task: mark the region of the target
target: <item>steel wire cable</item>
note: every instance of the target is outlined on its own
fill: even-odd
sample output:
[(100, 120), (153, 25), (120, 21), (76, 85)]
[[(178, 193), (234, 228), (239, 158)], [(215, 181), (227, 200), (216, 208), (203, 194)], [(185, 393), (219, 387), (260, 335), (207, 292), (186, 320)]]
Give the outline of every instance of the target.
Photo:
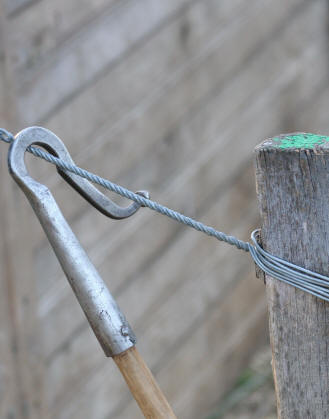
[[(90, 172), (75, 165), (66, 163), (60, 159), (36, 147), (31, 146), (26, 150), (34, 155), (47, 161), (55, 165), (62, 170), (71, 172), (105, 188), (141, 205), (168, 217), (178, 222), (188, 226), (224, 242), (250, 253), (256, 265), (264, 272), (270, 276), (311, 294), (321, 299), (329, 302), (329, 277), (320, 274), (296, 265), (271, 254), (263, 249), (258, 242), (258, 237), (261, 230), (255, 230), (251, 235), (253, 244), (240, 240), (233, 236), (224, 233), (158, 203), (139, 194), (133, 192), (121, 186)], [(0, 128), (0, 139), (5, 142), (10, 144), (14, 140), (14, 136), (7, 130)]]

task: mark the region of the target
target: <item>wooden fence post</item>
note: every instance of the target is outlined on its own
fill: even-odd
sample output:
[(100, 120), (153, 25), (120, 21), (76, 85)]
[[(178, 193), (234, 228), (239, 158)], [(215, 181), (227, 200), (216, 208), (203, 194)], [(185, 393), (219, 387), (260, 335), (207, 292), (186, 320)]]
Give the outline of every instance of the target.
[[(263, 247), (273, 254), (294, 263), (325, 275), (329, 275), (329, 138), (309, 134), (298, 133), (283, 135), (265, 141), (256, 148), (256, 169), (257, 189), (262, 221), (261, 239)], [(266, 290), (268, 303), (273, 372), (277, 397), (278, 417), (283, 419), (312, 418), (326, 418), (329, 413), (329, 304), (321, 300), (271, 277), (266, 276)]]

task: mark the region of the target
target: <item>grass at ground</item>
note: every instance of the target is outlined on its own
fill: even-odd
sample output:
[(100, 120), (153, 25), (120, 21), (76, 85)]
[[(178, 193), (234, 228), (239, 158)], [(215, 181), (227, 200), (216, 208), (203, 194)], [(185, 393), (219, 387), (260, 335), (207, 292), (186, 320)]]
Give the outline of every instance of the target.
[(220, 401), (218, 405), (205, 419), (276, 419), (276, 404), (274, 386), (271, 365), (271, 352), (269, 347), (259, 349), (255, 354), (248, 367), (241, 375), (233, 387)]

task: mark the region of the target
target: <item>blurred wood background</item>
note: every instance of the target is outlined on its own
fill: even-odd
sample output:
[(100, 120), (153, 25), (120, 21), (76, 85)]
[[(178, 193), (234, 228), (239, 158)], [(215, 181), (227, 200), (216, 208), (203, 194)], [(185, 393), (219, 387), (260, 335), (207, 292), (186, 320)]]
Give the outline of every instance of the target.
[[(259, 223), (252, 162), (254, 146), (266, 137), (289, 131), (328, 133), (328, 13), (326, 0), (165, 0), (0, 0), (0, 125), (14, 132), (31, 125), (42, 125), (52, 130), (64, 141), (77, 164), (134, 190), (148, 189), (153, 199), (245, 240)], [(28, 156), (30, 172), (50, 187), (65, 215), (115, 296), (138, 336), (140, 349), (180, 419), (204, 419), (233, 383), (256, 349), (268, 339), (264, 286), (254, 276), (254, 267), (248, 255), (143, 209), (129, 220), (119, 222), (107, 219), (92, 208), (58, 177), (54, 168)], [(0, 418), (109, 419), (139, 418), (140, 414), (113, 362), (105, 358), (87, 323), (28, 203), (9, 177), (5, 161), (6, 145), (1, 145), (0, 225)]]

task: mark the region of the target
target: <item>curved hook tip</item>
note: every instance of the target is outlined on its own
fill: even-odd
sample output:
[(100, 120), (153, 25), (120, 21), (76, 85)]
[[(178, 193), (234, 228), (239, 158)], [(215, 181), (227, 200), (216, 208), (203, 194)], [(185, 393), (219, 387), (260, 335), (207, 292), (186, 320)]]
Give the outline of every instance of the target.
[[(20, 184), (25, 183), (27, 186), (34, 182), (28, 175), (24, 160), (24, 154), (28, 147), (34, 144), (38, 145), (46, 149), (47, 151), (61, 159), (65, 162), (74, 165), (73, 161), (63, 142), (52, 132), (42, 127), (31, 127), (25, 129), (17, 134), (10, 147), (8, 157), (9, 169), (12, 174)], [(128, 207), (122, 207), (116, 204), (94, 186), (87, 180), (77, 175), (58, 168), (59, 174), (81, 195), (91, 204), (97, 209), (105, 215), (114, 219), (123, 219), (131, 216), (142, 206), (135, 202), (131, 203)], [(146, 198), (150, 197), (147, 191), (140, 191), (140, 194)]]
[[(136, 194), (138, 194), (147, 199), (150, 199), (150, 193), (148, 191), (144, 190), (139, 190), (141, 191), (137, 191)], [(145, 207), (145, 205), (141, 205), (141, 207)]]

